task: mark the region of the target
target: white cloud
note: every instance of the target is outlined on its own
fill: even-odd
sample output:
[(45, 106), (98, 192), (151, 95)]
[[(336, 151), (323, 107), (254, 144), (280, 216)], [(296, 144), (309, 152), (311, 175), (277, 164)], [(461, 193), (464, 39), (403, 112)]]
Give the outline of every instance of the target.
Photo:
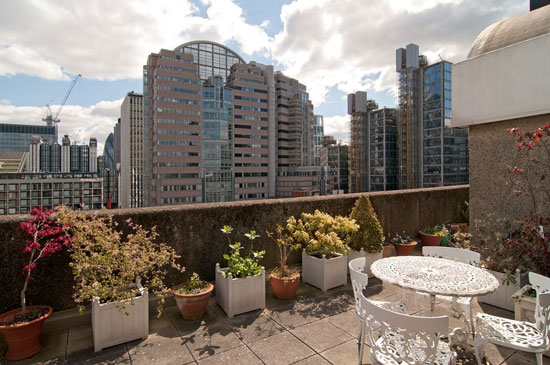
[(324, 135), (329, 136), (334, 136), (337, 141), (341, 141), (349, 145), (350, 137), (350, 130), (349, 126), (350, 122), (350, 119), (348, 115), (335, 115), (337, 116), (324, 117)]
[[(108, 134), (112, 132), (115, 125), (120, 114), (120, 109), (123, 99), (111, 101), (102, 101), (94, 105), (88, 107), (84, 107), (76, 105), (65, 105), (59, 117), (60, 121), (59, 126), (59, 139), (64, 135), (69, 135), (72, 141), (78, 141), (83, 144), (87, 144), (90, 138), (97, 138), (98, 142), (98, 154), (102, 154), (104, 143)], [(31, 124), (38, 125), (43, 123), (42, 118), (46, 117), (47, 113), (46, 107), (23, 106), (15, 106), (8, 104), (0, 104), (0, 119), (3, 123), (26, 124)], [(52, 111), (58, 110), (58, 105), (51, 106)]]
[(318, 106), (323, 103), (330, 88), (334, 87), (346, 93), (369, 89), (379, 92), (396, 93), (395, 49), (414, 43), (419, 44), (421, 53), (428, 55), (432, 61), (439, 61), (438, 54), (445, 59), (454, 62), (465, 58), (474, 40), (481, 30), (495, 22), (525, 12), (527, 7), (512, 0), (491, 0), (480, 2), (476, 0), (403, 0), (356, 1), (330, 0), (317, 1), (305, 0), (296, 0), (282, 7), (281, 16), (283, 30), (274, 37), (272, 56), (283, 68), (283, 72), (307, 85), (314, 105)]

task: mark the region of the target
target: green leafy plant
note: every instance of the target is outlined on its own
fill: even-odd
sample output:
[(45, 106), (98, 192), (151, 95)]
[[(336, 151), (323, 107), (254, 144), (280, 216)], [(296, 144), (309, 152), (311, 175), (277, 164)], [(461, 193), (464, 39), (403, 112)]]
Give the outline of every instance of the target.
[(151, 292), (159, 296), (158, 315), (162, 314), (164, 299), (164, 295), (170, 291), (164, 284), (164, 278), (169, 267), (180, 269), (175, 259), (179, 258), (174, 249), (163, 243), (157, 243), (158, 234), (153, 226), (149, 232), (143, 226), (135, 224), (129, 219), (125, 222), (131, 232), (124, 237), (122, 233), (115, 228), (119, 225), (110, 217), (89, 216), (63, 206), (58, 209), (58, 218), (63, 224), (66, 231), (72, 238), (73, 244), (70, 249), (71, 265), (75, 281), (73, 297), (82, 313), (84, 305), (89, 302), (95, 297), (99, 297), (102, 302), (123, 302), (121, 308), (130, 303), (132, 298), (138, 296), (139, 290), (133, 285), (138, 279)]
[(336, 253), (344, 254), (350, 250), (349, 244), (351, 237), (359, 228), (354, 219), (339, 216), (333, 217), (329, 214), (315, 210), (314, 214), (306, 213), (302, 213), (301, 218), (297, 221), (292, 235), (296, 242), (302, 243), (305, 247), (308, 253), (314, 253), (328, 257), (332, 257)]
[(259, 237), (254, 230), (252, 230), (244, 235), (251, 241), (251, 248), (247, 256), (241, 256), (240, 252), (243, 248), (240, 242), (231, 243), (230, 235), (233, 230), (231, 226), (225, 225), (221, 230), (227, 237), (231, 251), (232, 251), (230, 255), (226, 254), (223, 255), (224, 259), (227, 260), (228, 267), (222, 272), (226, 278), (230, 272), (233, 278), (244, 278), (251, 276), (260, 275), (262, 271), (262, 267), (258, 262), (265, 254), (265, 250), (259, 251), (253, 251), (253, 240)]
[(392, 237), (390, 241), (391, 243), (402, 244), (410, 244), (415, 241), (409, 236), (407, 235), (406, 234), (404, 230), (402, 235), (396, 232)]
[(442, 236), (446, 236), (450, 234), (445, 225), (449, 222), (447, 221), (440, 225), (432, 226), (427, 227), (422, 230), (422, 233), (431, 235)]
[(376, 253), (382, 251), (382, 246), (385, 240), (382, 227), (373, 208), (369, 198), (363, 194), (356, 202), (349, 217), (355, 220), (359, 227), (359, 228), (352, 236), (349, 244), (351, 248), (358, 250), (362, 248), (368, 253)]
[(280, 278), (296, 276), (297, 270), (287, 268), (287, 261), (289, 254), (293, 251), (299, 250), (301, 248), (301, 244), (297, 242), (293, 235), (296, 230), (297, 220), (292, 216), (287, 219), (285, 226), (277, 225), (276, 230), (276, 237), (273, 233), (266, 231), (267, 236), (272, 239), (279, 248), (280, 262), (279, 266), (272, 271), (272, 274)]
[(209, 287), (209, 283), (205, 281), (202, 281), (197, 273), (193, 273), (188, 282), (185, 283), (179, 286), (174, 289), (175, 292), (181, 294), (198, 294), (204, 291)]

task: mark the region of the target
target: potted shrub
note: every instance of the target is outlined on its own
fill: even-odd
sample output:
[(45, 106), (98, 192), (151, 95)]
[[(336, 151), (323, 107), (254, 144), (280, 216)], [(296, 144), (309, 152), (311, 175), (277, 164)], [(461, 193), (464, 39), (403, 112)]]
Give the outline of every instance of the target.
[(278, 247), (280, 260), (279, 266), (272, 271), (270, 275), (270, 282), (274, 293), (277, 298), (283, 300), (288, 300), (294, 297), (299, 285), (300, 277), (299, 271), (295, 269), (291, 269), (287, 267), (287, 261), (289, 253), (292, 251), (298, 250), (301, 246), (295, 239), (292, 234), (295, 232), (297, 222), (292, 215), (287, 221), (284, 229), (281, 225), (277, 225), (276, 234), (278, 234), (275, 238), (271, 232), (266, 232), (267, 236), (273, 240)]
[(352, 236), (349, 245), (352, 249), (348, 255), (348, 264), (351, 259), (365, 256), (366, 260), (365, 271), (369, 277), (373, 276), (370, 267), (373, 262), (383, 257), (383, 244), (385, 240), (382, 227), (378, 220), (369, 198), (363, 194), (356, 202), (349, 217), (355, 220), (359, 228)]
[[(419, 232), (421, 242), (423, 246), (447, 246), (450, 239), (449, 231), (445, 228), (445, 222), (443, 224), (431, 227), (427, 227)], [(446, 240), (446, 244), (442, 244), (441, 241), (445, 238)]]
[(347, 283), (347, 260), (345, 255), (350, 249), (348, 245), (352, 235), (360, 228), (355, 222), (355, 220), (339, 216), (333, 217), (317, 210), (313, 214), (303, 213), (298, 221), (293, 235), (297, 242), (301, 243), (305, 248), (302, 252), (302, 269), (303, 281), (312, 285), (324, 291)]
[(193, 273), (189, 280), (183, 284), (173, 288), (172, 293), (183, 319), (188, 320), (196, 320), (203, 316), (206, 310), (209, 299), (214, 288), (213, 284), (201, 280), (197, 273)]
[(70, 246), (71, 242), (60, 224), (53, 215), (53, 211), (49, 209), (42, 210), (35, 208), (29, 214), (34, 217), (28, 221), (20, 223), (20, 229), (30, 237), (25, 242), (24, 254), (28, 256), (23, 268), (24, 282), (20, 295), (21, 301), (21, 308), (4, 313), (0, 317), (0, 329), (8, 345), (8, 349), (4, 357), (9, 361), (22, 360), (33, 356), (42, 350), (39, 338), (44, 321), (52, 314), (52, 307), (43, 305), (33, 306), (27, 306), (25, 293), (30, 282), (34, 279), (31, 274), (36, 268), (37, 262), (42, 258), (48, 257), (66, 247)]
[(133, 223), (130, 219), (126, 220), (126, 226), (129, 233), (125, 236), (115, 228), (117, 224), (111, 216), (105, 217), (91, 216), (61, 206), (58, 217), (65, 225), (66, 231), (72, 236), (73, 244), (70, 250), (72, 262), (70, 263), (75, 280), (74, 292), (73, 296), (81, 311), (86, 303), (92, 303), (92, 326), (95, 352), (111, 346), (142, 338), (147, 338), (149, 330), (148, 314), (149, 310), (148, 295), (149, 290), (159, 297), (157, 310), (160, 317), (163, 308), (164, 296), (170, 292), (163, 281), (168, 267), (179, 268), (175, 261), (179, 257), (172, 248), (165, 244), (156, 242), (158, 235), (154, 226), (149, 232), (141, 226)]
[(412, 251), (417, 244), (417, 242), (403, 232), (403, 234), (395, 233), (391, 239), (391, 243), (395, 246), (397, 256), (402, 256), (411, 255)]
[(227, 262), (227, 268), (220, 268), (219, 262), (216, 265), (216, 300), (218, 304), (226, 313), (229, 317), (254, 310), (265, 308), (265, 270), (258, 262), (264, 255), (266, 251), (253, 251), (253, 240), (259, 236), (252, 230), (245, 235), (251, 242), (251, 247), (247, 256), (241, 256), (240, 252), (243, 248), (240, 242), (231, 243), (230, 235), (233, 230), (231, 226), (224, 226), (221, 230), (227, 237), (231, 253), (222, 255)]

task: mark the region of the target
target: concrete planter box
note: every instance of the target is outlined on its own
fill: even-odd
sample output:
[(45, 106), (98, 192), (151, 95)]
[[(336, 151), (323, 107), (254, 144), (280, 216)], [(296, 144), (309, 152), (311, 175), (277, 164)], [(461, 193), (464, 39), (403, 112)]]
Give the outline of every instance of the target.
[[(147, 289), (137, 285), (141, 295), (132, 299), (130, 304), (123, 304), (122, 302), (100, 303), (99, 297), (94, 297), (92, 303), (92, 323), (94, 347), (95, 352), (101, 351), (102, 349), (134, 340), (139, 339), (147, 339), (149, 330), (149, 312), (148, 314), (149, 302), (148, 293)], [(120, 306), (124, 306), (123, 310)]]
[(505, 276), (504, 273), (488, 270), (492, 274), (497, 278), (500, 284), (498, 288), (495, 292), (478, 297), (478, 302), (488, 304), (504, 309), (511, 311), (514, 311), (515, 306), (512, 297), (521, 287), (526, 281), (526, 276), (518, 274), (516, 276), (516, 284), (503, 284), (503, 280)]
[(370, 266), (376, 261), (383, 258), (383, 251), (375, 253), (366, 253), (362, 247), (360, 251), (355, 250), (351, 250), (347, 255), (347, 265), (352, 260), (357, 258), (364, 257), (366, 258), (365, 273), (368, 273), (369, 278), (374, 276), (371, 270), (370, 271)]
[(303, 250), (302, 252), (302, 279), (304, 283), (307, 283), (324, 291), (343, 285), (347, 284), (347, 261), (346, 256), (337, 253), (338, 257), (328, 259), (323, 255), (322, 259), (308, 254)]
[(265, 276), (265, 271), (263, 267), (261, 275), (251, 276), (244, 278), (233, 278), (230, 273), (225, 277), (218, 263), (216, 266), (216, 271), (215, 275), (216, 279), (216, 300), (218, 304), (230, 318), (238, 314), (244, 313), (258, 309), (265, 309), (265, 287), (266, 283)]

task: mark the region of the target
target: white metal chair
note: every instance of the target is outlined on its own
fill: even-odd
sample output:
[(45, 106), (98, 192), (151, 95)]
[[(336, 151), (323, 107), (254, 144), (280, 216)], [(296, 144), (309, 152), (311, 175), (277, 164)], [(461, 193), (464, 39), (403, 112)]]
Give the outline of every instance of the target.
[(532, 285), (537, 291), (537, 296), (535, 312), (535, 323), (507, 319), (483, 313), (478, 313), (477, 318), (477, 331), (474, 342), (474, 350), (478, 365), (482, 365), (482, 360), (484, 356), (484, 347), (487, 343), (491, 343), (523, 351), (535, 353), (538, 365), (543, 365), (543, 353), (550, 349), (549, 335), (550, 331), (550, 279), (541, 275), (533, 273), (529, 273), (529, 279)]
[(361, 295), (361, 312), (365, 320), (371, 345), (371, 358), (374, 364), (397, 364), (401, 365), (410, 364), (418, 365), (433, 364), (441, 365), (456, 364), (456, 353), (451, 351), (448, 344), (440, 340), (440, 336), (448, 335), (449, 320), (448, 316), (434, 317), (419, 317), (406, 314), (396, 313), (374, 304)]
[[(422, 248), (423, 256), (432, 257), (444, 258), (465, 263), (476, 267), (480, 267), (480, 260), (481, 256), (479, 253), (472, 251), (458, 248), (437, 246), (427, 246)], [(469, 322), (471, 333), (474, 334), (473, 318), (471, 305), (472, 297), (457, 297), (456, 301), (459, 308), (464, 314), (465, 317)], [(429, 294), (421, 292), (416, 292), (415, 297), (415, 304), (418, 310), (418, 302), (421, 297), (429, 297)], [(435, 299), (451, 303), (453, 302), (453, 297), (449, 296), (437, 295)]]
[[(366, 264), (365, 256), (351, 260), (348, 264), (356, 306), (356, 313), (359, 318), (360, 323), (359, 344), (359, 364), (361, 364), (364, 347), (365, 319), (361, 315), (361, 304), (360, 300), (363, 290), (368, 286), (368, 276), (364, 271)], [(406, 308), (402, 303), (396, 303), (381, 301), (370, 301), (380, 307), (386, 308), (391, 311), (402, 313), (407, 313)]]

